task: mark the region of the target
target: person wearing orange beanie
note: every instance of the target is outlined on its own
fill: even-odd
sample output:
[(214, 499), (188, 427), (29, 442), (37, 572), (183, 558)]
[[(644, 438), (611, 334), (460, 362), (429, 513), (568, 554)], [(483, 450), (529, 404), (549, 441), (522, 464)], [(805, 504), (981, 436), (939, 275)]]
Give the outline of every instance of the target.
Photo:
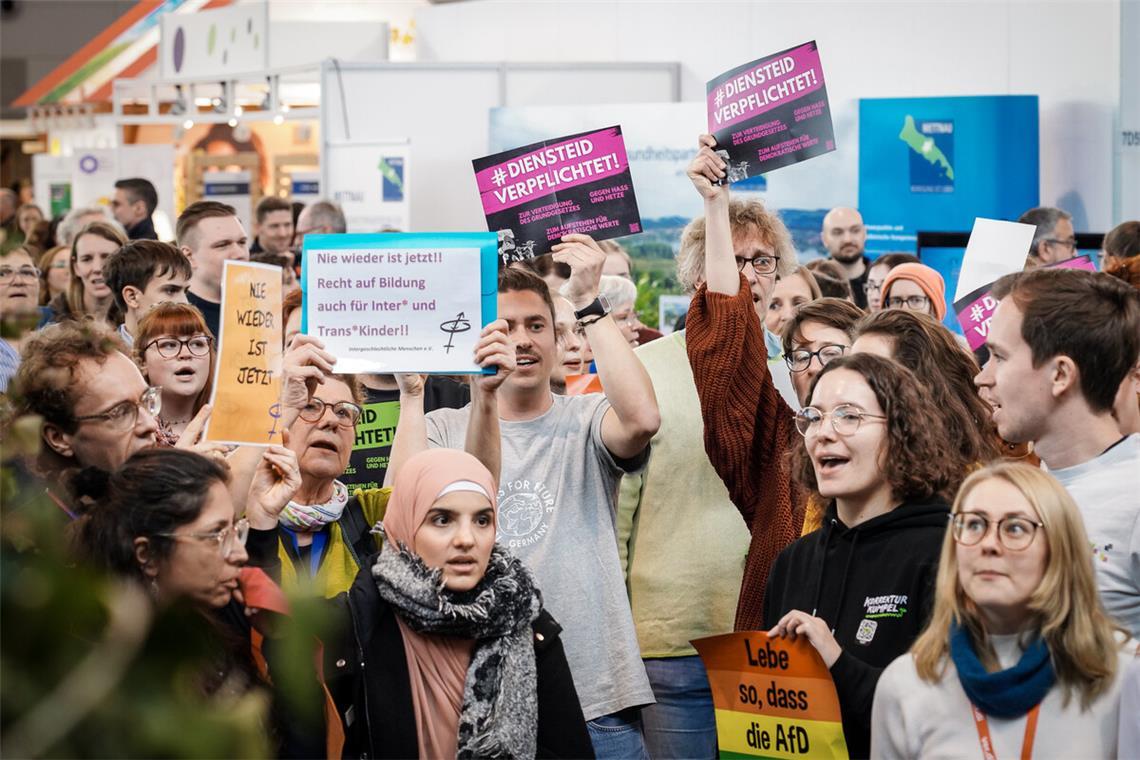
[[(898, 266), (890, 271), (882, 286), (882, 302), (884, 308), (907, 308), (926, 312), (941, 322), (946, 315), (945, 288), (944, 280), (940, 273), (932, 268), (918, 263), (906, 263)], [(925, 305), (918, 305), (925, 299)]]

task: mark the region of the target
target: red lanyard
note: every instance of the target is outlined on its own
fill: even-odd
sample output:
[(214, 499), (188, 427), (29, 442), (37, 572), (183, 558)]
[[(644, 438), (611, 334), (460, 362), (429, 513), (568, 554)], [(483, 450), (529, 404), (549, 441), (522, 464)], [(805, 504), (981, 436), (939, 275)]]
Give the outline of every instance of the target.
[[(984, 760), (996, 760), (987, 719), (984, 713), (975, 706), (971, 704), (974, 719)], [(1025, 730), (1021, 753), (1021, 760), (1031, 760), (1040, 703), (1031, 709), (1027, 715)]]

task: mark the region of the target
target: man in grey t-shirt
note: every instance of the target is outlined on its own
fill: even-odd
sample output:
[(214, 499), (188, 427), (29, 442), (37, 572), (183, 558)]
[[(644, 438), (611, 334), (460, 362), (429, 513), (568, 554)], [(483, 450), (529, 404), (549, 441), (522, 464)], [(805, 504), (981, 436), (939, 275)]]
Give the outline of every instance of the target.
[(1069, 492), (1083, 515), (1103, 606), (1135, 637), (1140, 636), (1140, 498), (1135, 487), (1140, 456), (1140, 437), (1125, 437), (1113, 413), (1119, 388), (1127, 382), (1140, 354), (1140, 294), (1126, 283), (1108, 275), (1069, 269), (1037, 269), (997, 281), (992, 292), (1002, 299), (992, 318), (986, 343), (992, 358), (975, 380), (981, 394), (994, 408), (993, 418), (999, 434), (1009, 442), (1033, 442), (1034, 452)]
[[(578, 324), (591, 345), (606, 395), (554, 396), (549, 379), (558, 362), (554, 310), (548, 288), (541, 278), (525, 270), (505, 269), (499, 280), (498, 317), (507, 321), (518, 365), (499, 391), (503, 467), (499, 479), (499, 541), (526, 562), (537, 578), (547, 607), (563, 627), (562, 638), (597, 757), (646, 757), (637, 710), (654, 699), (642, 664), (616, 545), (616, 490), (622, 473), (638, 471), (646, 461), (649, 442), (659, 426), (659, 413), (650, 379), (597, 295), (606, 254), (586, 235), (566, 235), (554, 248), (554, 258), (573, 269), (564, 292), (575, 307)], [(463, 449), (470, 410), (439, 409), (426, 417), (430, 445)]]

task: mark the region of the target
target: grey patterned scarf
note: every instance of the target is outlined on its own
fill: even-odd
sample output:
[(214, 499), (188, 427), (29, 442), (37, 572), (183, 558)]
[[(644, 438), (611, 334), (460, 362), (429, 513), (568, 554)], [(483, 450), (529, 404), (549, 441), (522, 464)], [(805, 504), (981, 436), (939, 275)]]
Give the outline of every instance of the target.
[(472, 638), (476, 643), (466, 677), (458, 731), (457, 758), (532, 758), (536, 755), (537, 713), (537, 676), (531, 625), (541, 610), (541, 596), (528, 569), (520, 561), (495, 544), (482, 582), (469, 592), (456, 593), (443, 588), (441, 570), (428, 568), (417, 555), (386, 540), (372, 570), (381, 597), (394, 607), (405, 623), (417, 633)]

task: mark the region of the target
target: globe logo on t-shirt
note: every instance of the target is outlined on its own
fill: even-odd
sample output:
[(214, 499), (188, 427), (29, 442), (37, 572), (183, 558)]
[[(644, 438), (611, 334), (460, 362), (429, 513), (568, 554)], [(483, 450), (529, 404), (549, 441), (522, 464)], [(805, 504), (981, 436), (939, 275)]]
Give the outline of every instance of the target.
[(542, 504), (537, 494), (524, 492), (515, 494), (507, 498), (500, 506), (500, 529), (507, 535), (515, 537), (527, 536), (537, 528), (542, 520), (543, 512)]

